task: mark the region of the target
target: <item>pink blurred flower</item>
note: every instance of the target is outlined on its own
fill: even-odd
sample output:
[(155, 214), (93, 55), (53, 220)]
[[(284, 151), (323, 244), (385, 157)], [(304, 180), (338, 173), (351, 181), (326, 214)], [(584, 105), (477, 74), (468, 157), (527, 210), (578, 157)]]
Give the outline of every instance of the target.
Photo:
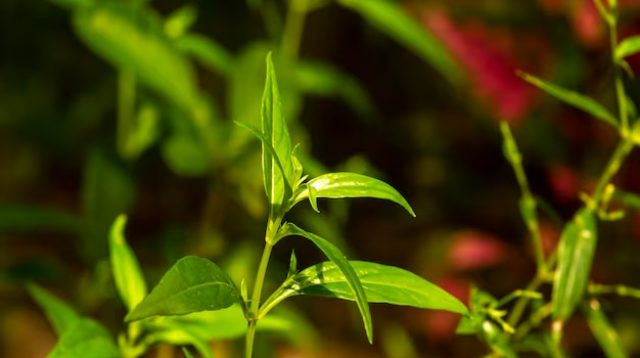
[(526, 85), (516, 74), (517, 65), (511, 60), (506, 52), (495, 46), (495, 42), (481, 36), (482, 30), (469, 28), (465, 29), (450, 20), (444, 12), (432, 9), (424, 12), (422, 18), (424, 25), (430, 29), (445, 45), (467, 73), (471, 81), (472, 90), (480, 99), (486, 103), (492, 115), (499, 119), (514, 121), (521, 119), (527, 114), (533, 103), (533, 89)]
[(501, 263), (505, 259), (507, 252), (505, 245), (496, 238), (488, 234), (474, 230), (465, 230), (457, 233), (453, 236), (449, 254), (449, 261), (452, 267), (456, 270), (466, 270), (486, 268)]

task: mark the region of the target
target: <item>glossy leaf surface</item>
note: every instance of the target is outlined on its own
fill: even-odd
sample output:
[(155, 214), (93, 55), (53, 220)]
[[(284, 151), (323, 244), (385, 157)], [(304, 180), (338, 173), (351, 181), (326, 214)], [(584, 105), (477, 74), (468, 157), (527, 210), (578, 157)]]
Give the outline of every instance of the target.
[(399, 192), (391, 186), (380, 180), (363, 175), (354, 173), (332, 173), (319, 176), (307, 182), (306, 187), (307, 189), (300, 192), (296, 198), (295, 203), (307, 197), (308, 197), (313, 207), (317, 207), (316, 198), (360, 198), (365, 197), (389, 200), (400, 205), (408, 211), (411, 215), (415, 217), (415, 213), (409, 204)]
[(605, 353), (607, 358), (624, 358), (629, 356), (625, 350), (618, 334), (616, 331), (611, 325), (601, 308), (600, 303), (594, 299), (583, 307), (587, 321), (591, 331)]
[[(384, 303), (430, 309), (444, 310), (463, 314), (467, 314), (467, 307), (444, 290), (409, 271), (396, 267), (369, 262), (357, 261), (349, 261), (359, 278), (369, 303)], [(285, 285), (291, 291), (291, 295), (308, 295), (332, 297), (349, 300), (356, 300), (345, 276), (334, 262), (324, 262), (305, 269), (290, 278)]]
[(239, 301), (239, 292), (235, 285), (225, 272), (216, 265), (207, 259), (192, 256), (188, 256), (181, 259), (170, 269), (165, 274), (148, 296), (127, 315), (126, 320), (131, 321), (153, 316), (180, 315), (202, 311), (223, 309)]
[(413, 51), (424, 60), (432, 65), (453, 83), (460, 82), (461, 76), (458, 66), (441, 43), (403, 10), (399, 3), (391, 0), (338, 0), (340, 4), (355, 11), (374, 26), (395, 40)]
[(588, 282), (597, 240), (596, 222), (593, 213), (587, 209), (581, 209), (565, 227), (561, 236), (558, 251), (558, 265), (554, 279), (552, 295), (553, 315), (555, 319), (565, 320), (569, 318), (582, 299)]
[(616, 118), (603, 106), (599, 103), (592, 99), (576, 92), (569, 90), (543, 80), (527, 73), (520, 73), (520, 76), (526, 81), (563, 102), (581, 110), (614, 127), (618, 126)]
[[(293, 148), (287, 126), (285, 121), (274, 67), (271, 53), (268, 53), (266, 63), (267, 71), (264, 91), (262, 101), (261, 117), (262, 123), (262, 131), (264, 137), (262, 155), (263, 174), (266, 193), (272, 205), (281, 205), (289, 193), (293, 181), (298, 179), (293, 177), (294, 173), (293, 163), (290, 158), (292, 153)], [(273, 153), (265, 147), (270, 144), (275, 153)], [(282, 170), (275, 164), (278, 160), (281, 164)]]
[(83, 358), (89, 356), (96, 358), (118, 358), (121, 356), (117, 347), (106, 329), (95, 321), (85, 318), (81, 318), (74, 322), (61, 336), (57, 344), (47, 357), (50, 358)]
[(27, 288), (31, 296), (38, 304), (44, 312), (55, 331), (59, 337), (78, 321), (80, 317), (70, 306), (37, 285), (33, 284), (29, 284)]
[(124, 236), (124, 230), (127, 218), (123, 215), (119, 215), (116, 219), (111, 229), (109, 242), (110, 246), (110, 258), (113, 275), (118, 292), (126, 307), (130, 312), (146, 296), (147, 292), (146, 284), (138, 261), (134, 253), (128, 245)]
[(366, 295), (356, 272), (344, 255), (335, 245), (325, 239), (304, 230), (290, 223), (286, 223), (281, 228), (279, 234), (279, 238), (292, 235), (299, 235), (311, 241), (317, 247), (337, 266), (344, 276), (350, 289), (351, 289), (354, 296), (364, 323), (367, 336), (371, 343), (373, 339), (372, 322)]

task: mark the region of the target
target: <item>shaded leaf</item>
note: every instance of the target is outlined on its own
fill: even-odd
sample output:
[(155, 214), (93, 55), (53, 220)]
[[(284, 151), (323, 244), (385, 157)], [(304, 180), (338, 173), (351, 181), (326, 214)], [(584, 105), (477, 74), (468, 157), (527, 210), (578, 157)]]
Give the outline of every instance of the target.
[(216, 265), (207, 259), (192, 256), (188, 256), (179, 260), (172, 268), (167, 271), (158, 284), (154, 287), (149, 295), (126, 316), (125, 321), (131, 321), (153, 316), (180, 315), (201, 311), (216, 310), (228, 307), (239, 300), (240, 294), (235, 285), (225, 272)]
[(311, 241), (337, 266), (344, 276), (350, 289), (353, 293), (365, 326), (365, 330), (370, 344), (373, 339), (372, 322), (366, 295), (356, 272), (344, 255), (335, 245), (325, 239), (304, 230), (290, 223), (286, 223), (281, 227), (278, 235), (278, 239), (292, 235), (299, 235)]
[(582, 299), (589, 279), (597, 238), (596, 223), (593, 212), (584, 208), (577, 212), (572, 221), (565, 226), (561, 236), (558, 251), (558, 264), (554, 279), (552, 295), (553, 317), (563, 321), (569, 318)]
[[(359, 278), (369, 303), (384, 303), (430, 309), (444, 310), (464, 314), (468, 313), (467, 307), (444, 290), (409, 271), (396, 267), (369, 262), (357, 261), (349, 261)], [(308, 295), (332, 297), (355, 301), (355, 296), (345, 276), (336, 264), (332, 262), (324, 262), (305, 269), (288, 279), (284, 285), (291, 295)]]
[(13, 205), (5, 204), (0, 206), (0, 231), (5, 232), (21, 232), (38, 230), (66, 232), (76, 234), (81, 232), (82, 226), (81, 220), (73, 215), (55, 210), (56, 209), (43, 207), (20, 205)]
[(61, 300), (35, 284), (29, 284), (27, 288), (31, 296), (38, 304), (44, 312), (55, 331), (58, 336), (61, 336), (80, 319), (80, 316), (67, 304)]
[(392, 38), (413, 51), (424, 60), (432, 65), (453, 83), (461, 82), (461, 75), (458, 66), (444, 47), (432, 34), (428, 32), (405, 12), (397, 2), (388, 0), (338, 0), (340, 4), (357, 12), (367, 21)]
[(125, 215), (121, 215), (116, 218), (111, 229), (109, 241), (110, 247), (110, 258), (113, 275), (118, 292), (129, 312), (147, 295), (147, 287), (138, 261), (134, 253), (128, 245), (124, 235), (124, 230), (127, 219)]
[(120, 358), (120, 352), (106, 329), (95, 321), (86, 318), (82, 318), (75, 321), (61, 336), (57, 344), (47, 357), (50, 358), (85, 358), (89, 353), (92, 358)]
[(578, 93), (561, 87), (545, 81), (539, 78), (529, 74), (520, 72), (520, 75), (524, 80), (563, 102), (581, 110), (595, 117), (616, 128), (618, 126), (616, 118), (603, 106), (601, 104), (590, 98)]
[(195, 59), (210, 70), (227, 76), (231, 70), (233, 58), (224, 48), (210, 39), (204, 36), (196, 34), (186, 34), (175, 40), (176, 46), (185, 54)]
[(193, 69), (188, 61), (177, 51), (173, 48), (161, 27), (159, 19), (153, 17), (151, 12), (143, 12), (143, 16), (135, 12), (132, 7), (115, 3), (103, 3), (98, 6), (89, 7), (76, 11), (74, 18), (75, 28), (80, 38), (96, 53), (115, 67), (129, 69), (145, 84), (158, 92), (183, 109), (190, 112), (195, 110), (200, 106), (199, 93), (196, 84), (196, 79)]
[(411, 215), (415, 217), (415, 213), (409, 204), (400, 193), (391, 186), (380, 180), (363, 175), (352, 173), (331, 173), (322, 175), (311, 180), (306, 185), (306, 189), (298, 193), (294, 201), (296, 203), (308, 197), (312, 206), (317, 209), (316, 198), (349, 198), (368, 197), (388, 200), (397, 203), (407, 210)]
[(365, 118), (372, 115), (374, 111), (374, 107), (368, 95), (355, 78), (348, 73), (342, 72), (328, 64), (306, 61), (301, 61), (296, 65), (295, 72), (295, 84), (298, 90), (305, 93), (321, 96), (334, 96), (339, 98), (352, 107), (352, 109)]
[(624, 347), (616, 330), (612, 327), (604, 313), (602, 312), (600, 304), (597, 300), (593, 299), (588, 304), (583, 306), (588, 324), (594, 336), (605, 353), (607, 358), (624, 358), (629, 356)]
[(169, 37), (174, 38), (178, 38), (184, 35), (195, 22), (197, 18), (198, 14), (197, 10), (192, 4), (188, 4), (179, 8), (172, 13), (168, 16), (164, 23), (164, 28), (165, 32)]

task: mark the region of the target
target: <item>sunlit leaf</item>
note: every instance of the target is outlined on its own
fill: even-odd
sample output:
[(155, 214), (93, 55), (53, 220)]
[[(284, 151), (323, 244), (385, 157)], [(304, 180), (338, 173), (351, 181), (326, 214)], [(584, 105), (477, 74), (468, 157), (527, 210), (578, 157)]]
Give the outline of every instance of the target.
[[(282, 109), (281, 100), (271, 53), (269, 53), (266, 60), (267, 72), (264, 91), (262, 101), (262, 132), (265, 138), (263, 142), (262, 162), (264, 181), (267, 196), (270, 200), (270, 203), (275, 206), (281, 205), (290, 193), (293, 181), (298, 179), (293, 177), (294, 173), (293, 165), (291, 158), (293, 147)], [(272, 154), (266, 147), (270, 144), (275, 152)], [(276, 160), (280, 160), (282, 171), (276, 166)]]
[(161, 27), (158, 19), (154, 18), (152, 12), (135, 12), (132, 7), (112, 2), (80, 9), (74, 14), (74, 25), (79, 36), (93, 51), (117, 68), (126, 68), (130, 70), (145, 84), (158, 92), (183, 109), (189, 111), (194, 111), (201, 105), (194, 72), (190, 64), (177, 50), (173, 48)]
[(350, 106), (360, 115), (366, 118), (372, 115), (374, 111), (373, 105), (368, 95), (355, 78), (347, 73), (342, 72), (328, 64), (306, 61), (300, 61), (295, 68), (295, 84), (298, 90), (304, 93), (320, 96), (337, 97), (341, 99)]
[(526, 81), (554, 97), (597, 118), (617, 128), (618, 124), (616, 119), (604, 106), (592, 99), (576, 92), (572, 91), (550, 83), (527, 73), (520, 73), (520, 76)]
[(631, 36), (625, 39), (618, 44), (615, 50), (615, 56), (617, 60), (621, 60), (626, 57), (631, 56), (639, 52), (640, 52), (640, 36), (636, 35), (637, 36)]
[(415, 213), (409, 204), (399, 192), (389, 185), (380, 180), (363, 175), (352, 173), (328, 173), (315, 178), (306, 183), (306, 189), (299, 192), (294, 201), (296, 203), (305, 198), (309, 198), (312, 206), (317, 209), (316, 198), (360, 198), (365, 197), (389, 200), (400, 205), (414, 217)]
[(134, 253), (128, 245), (124, 235), (124, 230), (126, 223), (126, 216), (122, 215), (117, 217), (112, 226), (109, 240), (111, 265), (116, 286), (122, 300), (129, 311), (131, 311), (146, 296), (147, 292), (146, 284), (138, 261)]
[(179, 8), (172, 13), (168, 16), (164, 23), (164, 28), (167, 35), (172, 38), (178, 38), (184, 35), (195, 22), (198, 15), (197, 10), (192, 4), (188, 4)]
[(59, 337), (78, 321), (81, 317), (67, 304), (58, 298), (49, 293), (37, 285), (33, 284), (29, 284), (27, 288), (31, 296), (38, 304), (44, 312), (55, 331)]
[(359, 13), (367, 21), (392, 38), (413, 51), (424, 60), (433, 66), (452, 82), (456, 83), (461, 81), (461, 74), (457, 65), (445, 48), (432, 34), (428, 32), (416, 21), (409, 16), (402, 8), (398, 2), (387, 0), (341, 0), (337, 2)]
[(591, 331), (605, 353), (607, 358), (624, 358), (629, 356), (624, 347), (616, 330), (612, 327), (604, 313), (602, 312), (600, 304), (597, 300), (593, 299), (587, 304), (583, 308)]
[(558, 251), (558, 265), (554, 279), (552, 295), (553, 317), (563, 321), (569, 318), (583, 297), (588, 281), (597, 240), (596, 223), (593, 212), (587, 209), (582, 209), (577, 212), (572, 221), (565, 226), (560, 239)]
[(172, 268), (167, 271), (160, 281), (144, 299), (125, 317), (126, 321), (138, 320), (152, 316), (181, 315), (194, 312), (223, 309), (239, 301), (240, 294), (235, 285), (225, 272), (209, 260), (197, 257), (188, 256), (179, 260)]
[(364, 323), (367, 336), (370, 343), (372, 342), (373, 336), (371, 316), (365, 292), (356, 272), (344, 255), (335, 245), (325, 239), (304, 230), (290, 223), (287, 223), (282, 226), (278, 235), (281, 238), (293, 235), (299, 235), (311, 241), (337, 266), (344, 276), (350, 289), (351, 289), (354, 296)]
[(117, 358), (121, 357), (120, 352), (106, 329), (95, 321), (85, 318), (77, 319), (61, 336), (53, 350), (49, 353), (48, 358), (83, 358), (89, 355), (94, 358)]
[[(400, 268), (370, 262), (356, 261), (349, 261), (359, 278), (369, 303), (384, 303), (430, 309), (444, 310), (463, 314), (467, 314), (467, 308), (459, 301), (444, 290), (413, 273)], [(334, 262), (324, 262), (305, 269), (288, 279), (283, 285), (285, 293), (290, 296), (299, 295), (307, 295), (333, 297), (355, 301), (355, 296), (344, 274)]]
[(222, 46), (214, 42), (213, 40), (201, 35), (195, 34), (186, 34), (175, 40), (176, 46), (185, 54), (193, 58), (213, 72), (219, 73), (224, 75), (228, 75), (231, 69), (233, 60), (232, 55), (227, 52)]

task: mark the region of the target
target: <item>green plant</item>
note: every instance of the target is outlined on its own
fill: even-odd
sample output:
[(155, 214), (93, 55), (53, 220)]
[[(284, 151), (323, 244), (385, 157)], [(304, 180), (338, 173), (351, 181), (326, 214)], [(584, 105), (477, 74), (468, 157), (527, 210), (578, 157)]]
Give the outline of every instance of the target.
[[(324, 174), (309, 180), (296, 156), (296, 147), (292, 144), (284, 117), (273, 63), (270, 53), (267, 57), (267, 74), (262, 103), (262, 129), (238, 123), (255, 134), (262, 142), (262, 162), (263, 180), (269, 207), (264, 248), (250, 297), (244, 281), (238, 286), (223, 270), (209, 260), (193, 256), (184, 257), (166, 272), (158, 284), (148, 293), (137, 259), (126, 243), (123, 234), (126, 219), (121, 215), (112, 226), (110, 237), (111, 266), (117, 290), (128, 311), (125, 320), (127, 328), (118, 338), (118, 348), (112, 343), (106, 330), (94, 321), (80, 316), (65, 305), (36, 286), (30, 286), (31, 293), (44, 309), (60, 337), (60, 341), (51, 355), (73, 357), (90, 349), (98, 356), (110, 357), (115, 356), (136, 357), (144, 353), (153, 343), (164, 342), (178, 345), (193, 344), (203, 356), (211, 356), (206, 341), (216, 338), (245, 335), (245, 357), (252, 357), (255, 333), (259, 328), (270, 329), (269, 313), (287, 298), (299, 295), (325, 296), (356, 301), (370, 343), (374, 338), (368, 303), (376, 302), (444, 310), (463, 314), (468, 312), (465, 306), (440, 288), (403, 269), (369, 262), (351, 261), (331, 242), (284, 220), (287, 213), (299, 202), (308, 200), (312, 208), (318, 212), (318, 198), (333, 199), (367, 197), (389, 200), (398, 204), (415, 216), (411, 206), (394, 188), (379, 180), (359, 174), (345, 172)], [(313, 244), (330, 260), (298, 271), (296, 256), (292, 253), (287, 278), (266, 300), (262, 301), (262, 292), (272, 250), (282, 239), (292, 236), (303, 237)]]
[[(634, 147), (640, 144), (640, 125), (633, 104), (625, 90), (623, 70), (630, 69), (624, 58), (640, 51), (640, 37), (634, 36), (619, 43), (617, 33), (618, 19), (617, 0), (610, 0), (605, 5), (602, 0), (594, 0), (599, 12), (609, 28), (614, 78), (614, 89), (617, 106), (617, 115), (612, 114), (601, 104), (586, 96), (547, 82), (534, 76), (522, 73), (521, 78), (563, 102), (581, 110), (611, 126), (618, 132), (620, 140), (609, 161), (603, 170), (592, 193), (580, 195), (584, 204), (564, 226), (558, 246), (553, 252), (545, 257), (538, 220), (538, 200), (531, 192), (522, 163), (522, 158), (507, 122), (501, 123), (504, 155), (513, 168), (521, 191), (520, 212), (531, 239), (537, 270), (535, 277), (526, 287), (514, 291), (499, 300), (475, 287), (471, 295), (471, 314), (463, 319), (458, 327), (458, 334), (476, 334), (487, 343), (496, 357), (516, 357), (519, 353), (532, 351), (544, 356), (559, 357), (566, 356), (561, 343), (566, 322), (574, 316), (576, 311), (582, 312), (593, 334), (607, 357), (628, 357), (618, 334), (602, 310), (600, 295), (615, 294), (622, 296), (638, 297), (638, 290), (624, 286), (607, 286), (594, 283), (590, 278), (591, 268), (597, 247), (598, 231), (597, 222), (620, 220), (624, 215), (624, 211), (608, 209), (614, 197), (621, 197), (628, 206), (635, 196), (620, 190), (611, 182)], [(551, 286), (551, 297), (544, 296), (543, 285)]]

